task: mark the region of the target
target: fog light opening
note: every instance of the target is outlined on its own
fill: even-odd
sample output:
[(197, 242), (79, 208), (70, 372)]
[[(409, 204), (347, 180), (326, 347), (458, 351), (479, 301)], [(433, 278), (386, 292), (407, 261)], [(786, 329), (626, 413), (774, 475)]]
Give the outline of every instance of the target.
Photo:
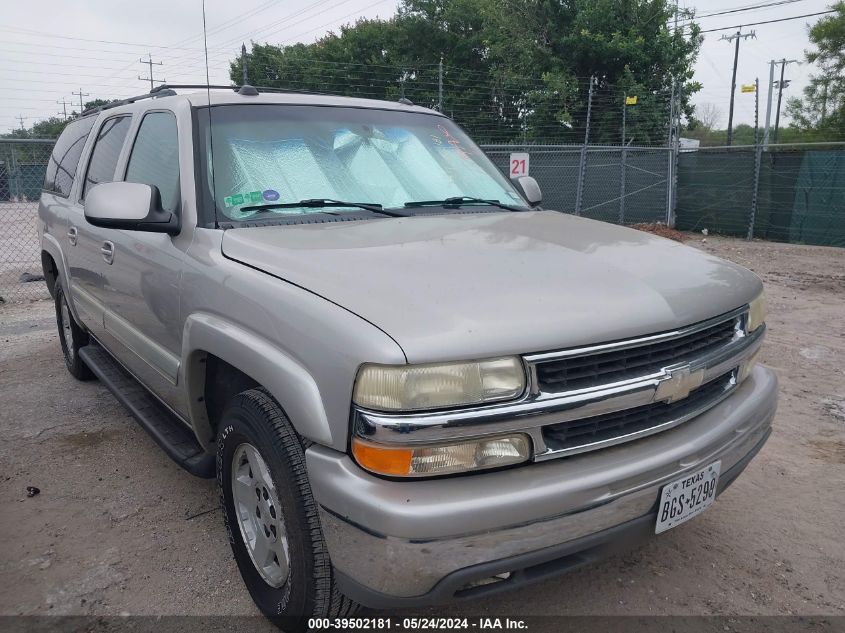
[(464, 585), (459, 589), (458, 593), (482, 586), (486, 586), (502, 582), (507, 580), (512, 576), (512, 572), (502, 572), (502, 573), (469, 582)]

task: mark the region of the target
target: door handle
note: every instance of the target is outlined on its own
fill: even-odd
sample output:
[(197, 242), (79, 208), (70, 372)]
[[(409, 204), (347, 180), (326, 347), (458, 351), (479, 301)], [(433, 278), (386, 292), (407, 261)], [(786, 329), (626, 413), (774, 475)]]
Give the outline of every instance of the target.
[(114, 258), (114, 244), (109, 241), (105, 241), (101, 247), (101, 251), (104, 261), (109, 265), (113, 264)]
[(78, 230), (75, 226), (71, 226), (67, 231), (67, 235), (69, 243), (74, 246), (77, 244), (78, 238)]

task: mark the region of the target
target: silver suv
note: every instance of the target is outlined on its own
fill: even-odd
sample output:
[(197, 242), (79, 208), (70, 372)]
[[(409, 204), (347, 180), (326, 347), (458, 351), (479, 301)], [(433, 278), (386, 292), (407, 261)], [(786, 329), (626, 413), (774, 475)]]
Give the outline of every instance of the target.
[(507, 180), (458, 126), (441, 114), (412, 104), (259, 91), (247, 87), (182, 94), (168, 88), (103, 109), (70, 124), (55, 144), (39, 209), (43, 267), (54, 301), (65, 363), (75, 378), (100, 378), (168, 455), (193, 474), (218, 479), (226, 528), (240, 573), (260, 610), (294, 630), (353, 611), (357, 605), (410, 607), (488, 594), (566, 571), (697, 516), (736, 478), (769, 437), (777, 398), (774, 372), (755, 363), (766, 330), (761, 280), (739, 266), (646, 233), (538, 208), (540, 191), (534, 179)]

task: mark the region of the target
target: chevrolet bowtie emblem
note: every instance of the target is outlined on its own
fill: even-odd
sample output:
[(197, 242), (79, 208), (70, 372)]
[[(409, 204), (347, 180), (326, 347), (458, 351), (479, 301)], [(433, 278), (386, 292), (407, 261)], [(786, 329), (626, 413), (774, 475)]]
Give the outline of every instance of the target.
[(685, 398), (689, 395), (691, 391), (697, 388), (703, 383), (704, 377), (704, 368), (694, 371), (688, 366), (669, 368), (664, 370), (668, 377), (660, 382), (654, 396), (654, 401), (665, 401), (671, 403)]

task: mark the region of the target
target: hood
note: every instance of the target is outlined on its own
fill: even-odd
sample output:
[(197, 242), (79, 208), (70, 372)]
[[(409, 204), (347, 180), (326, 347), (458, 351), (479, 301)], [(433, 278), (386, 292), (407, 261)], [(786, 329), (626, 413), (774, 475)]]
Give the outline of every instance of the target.
[(669, 330), (725, 313), (748, 302), (763, 288), (759, 279), (746, 269), (681, 244), (635, 230), (551, 211), (456, 214), (313, 224), (227, 229), (221, 242), (224, 255), (316, 293), (375, 324), (398, 342), (410, 362), (489, 357), (502, 354), (541, 352), (632, 337)]

